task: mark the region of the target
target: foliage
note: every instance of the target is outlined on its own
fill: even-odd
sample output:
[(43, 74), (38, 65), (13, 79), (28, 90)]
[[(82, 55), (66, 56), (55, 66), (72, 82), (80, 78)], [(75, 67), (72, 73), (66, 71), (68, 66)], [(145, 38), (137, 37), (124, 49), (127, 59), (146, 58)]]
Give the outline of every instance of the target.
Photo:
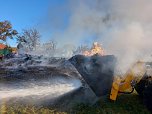
[(0, 22), (0, 40), (6, 41), (6, 40), (8, 37), (12, 39), (13, 37), (14, 36), (18, 34), (17, 31), (12, 29), (12, 26), (10, 22), (8, 21), (2, 21), (4, 22)]

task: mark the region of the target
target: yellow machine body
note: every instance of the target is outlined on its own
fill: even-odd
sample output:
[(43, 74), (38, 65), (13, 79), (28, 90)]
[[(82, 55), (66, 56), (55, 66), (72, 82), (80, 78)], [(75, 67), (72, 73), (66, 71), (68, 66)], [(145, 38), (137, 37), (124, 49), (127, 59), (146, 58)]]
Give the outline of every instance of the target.
[(139, 61), (133, 65), (124, 76), (120, 77), (119, 76), (115, 76), (112, 86), (111, 90), (110, 99), (114, 101), (115, 101), (119, 93), (127, 92), (131, 90), (132, 89), (134, 84), (138, 83), (144, 75), (146, 71), (145, 63), (140, 61)]

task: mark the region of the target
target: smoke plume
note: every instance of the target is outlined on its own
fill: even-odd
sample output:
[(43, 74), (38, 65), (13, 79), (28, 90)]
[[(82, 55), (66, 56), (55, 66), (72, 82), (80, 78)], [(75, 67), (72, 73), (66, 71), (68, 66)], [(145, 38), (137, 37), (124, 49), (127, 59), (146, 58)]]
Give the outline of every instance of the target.
[[(102, 44), (106, 50), (107, 54), (114, 54), (118, 59), (118, 63), (121, 69), (121, 70), (125, 70), (129, 68), (131, 64), (138, 60), (142, 60), (146, 58), (151, 56), (152, 32), (152, 13), (151, 15), (152, 7), (152, 1), (148, 0), (83, 0), (71, 1), (69, 0), (67, 5), (68, 13), (70, 14), (68, 23), (62, 32), (53, 34), (53, 38), (60, 42), (59, 43), (60, 45), (65, 44), (72, 44), (76, 46), (81, 44), (94, 43), (92, 42), (97, 41)], [(64, 10), (60, 11), (61, 14)]]

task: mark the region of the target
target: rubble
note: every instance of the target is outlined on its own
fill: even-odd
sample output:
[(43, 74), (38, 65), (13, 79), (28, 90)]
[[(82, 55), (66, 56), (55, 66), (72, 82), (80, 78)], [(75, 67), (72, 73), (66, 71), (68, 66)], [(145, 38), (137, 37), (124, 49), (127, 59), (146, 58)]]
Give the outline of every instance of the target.
[[(26, 88), (29, 88), (30, 92), (32, 92), (34, 86), (29, 86), (32, 82), (36, 87), (41, 88), (43, 87), (45, 93), (40, 93), (44, 95), (42, 97), (39, 92), (37, 95), (35, 94), (28, 94), (24, 96), (17, 96), (13, 98), (9, 99), (9, 102), (22, 102), (22, 104), (25, 100), (27, 104), (31, 103), (35, 105), (51, 106), (63, 110), (68, 109), (78, 103), (84, 103), (92, 105), (100, 99), (104, 95), (108, 94), (109, 89), (110, 90), (113, 78), (113, 74), (115, 61), (115, 57), (111, 55), (107, 56), (102, 56), (98, 55), (90, 56), (77, 55), (73, 57), (68, 60), (63, 58), (45, 58), (43, 57), (22, 55), (22, 56), (6, 60), (0, 63), (0, 68), (4, 70), (0, 72), (0, 84), (5, 86), (8, 90), (11, 88), (16, 89), (14, 90), (21, 88), (27, 92)], [(69, 83), (70, 85), (65, 86), (70, 89), (66, 91), (59, 95), (60, 96), (56, 95), (56, 97), (50, 97), (56, 93), (46, 92), (50, 90), (56, 85), (61, 89), (63, 84), (67, 84)], [(1, 93), (5, 92), (1, 85), (0, 90)], [(45, 92), (45, 85), (48, 90)], [(11, 87), (7, 86), (11, 83)], [(56, 79), (58, 81), (52, 81)], [(42, 82), (46, 82), (43, 85)]]

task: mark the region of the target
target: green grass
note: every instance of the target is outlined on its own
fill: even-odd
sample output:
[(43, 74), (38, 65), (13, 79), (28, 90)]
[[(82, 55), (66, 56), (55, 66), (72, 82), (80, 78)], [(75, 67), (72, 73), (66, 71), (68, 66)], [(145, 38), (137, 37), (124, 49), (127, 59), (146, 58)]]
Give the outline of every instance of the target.
[(12, 106), (4, 106), (6, 105), (1, 106), (0, 114), (68, 114), (65, 112), (63, 112), (47, 108), (42, 107), (28, 106), (16, 104)]
[(150, 114), (150, 113), (147, 109), (142, 103), (142, 102), (138, 96), (139, 95), (133, 94), (129, 95), (122, 95), (118, 97), (117, 101), (113, 102), (107, 101), (101, 101), (95, 106), (90, 106), (82, 105), (82, 104), (76, 107), (75, 106), (75, 110), (76, 114)]
[(94, 106), (89, 106), (82, 104), (80, 104), (76, 106), (71, 110), (67, 112), (63, 112), (55, 110), (50, 108), (40, 107), (29, 106), (17, 105), (18, 104), (11, 106), (1, 106), (1, 113), (0, 114), (3, 114), (2, 112), (4, 112), (4, 114), (145, 114), (150, 114), (150, 113), (143, 104), (141, 100), (138, 96), (137, 94), (132, 94), (130, 95), (123, 95), (119, 96), (116, 102), (111, 102), (107, 100), (108, 101), (100, 101)]

